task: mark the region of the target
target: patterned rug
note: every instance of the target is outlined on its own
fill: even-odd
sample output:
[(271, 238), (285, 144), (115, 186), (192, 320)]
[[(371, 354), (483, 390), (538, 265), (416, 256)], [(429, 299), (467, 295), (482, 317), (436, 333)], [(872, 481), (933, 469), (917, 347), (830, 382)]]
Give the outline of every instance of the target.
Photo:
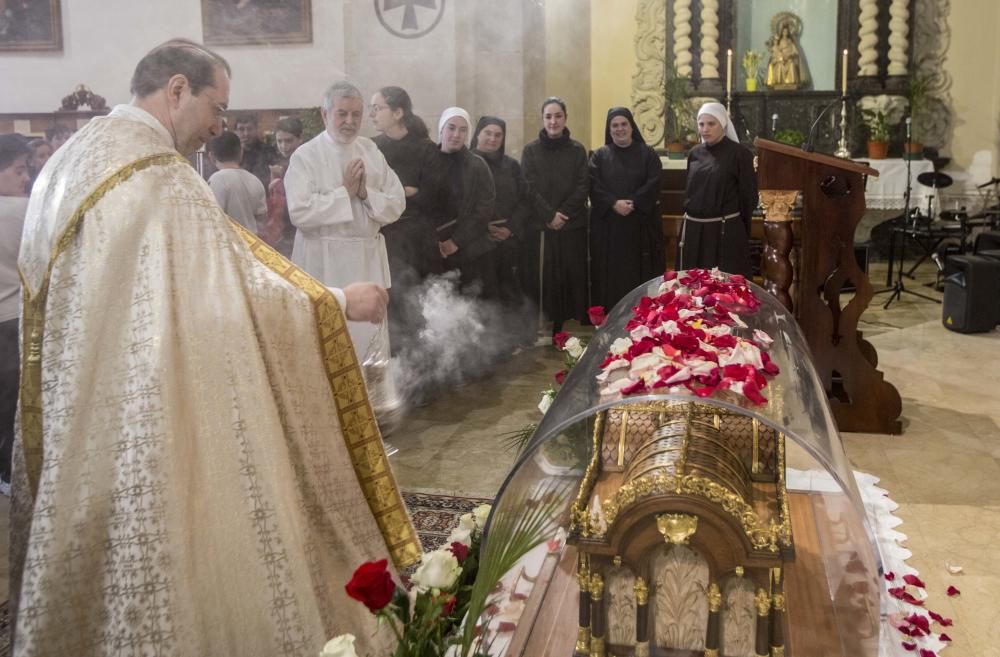
[[(430, 551), (440, 546), (458, 523), (460, 515), (471, 511), (477, 506), (484, 503), (492, 503), (491, 499), (459, 497), (455, 496), (403, 492), (403, 498), (409, 509), (416, 529), (421, 540), (424, 551)], [(3, 601), (0, 605), (0, 657), (10, 657), (10, 640), (8, 608), (8, 601)]]
[(403, 492), (403, 496), (425, 552), (431, 551), (442, 545), (447, 537), (457, 525), (460, 516), (471, 511), (482, 503), (493, 503), (492, 499), (464, 497), (418, 493)]

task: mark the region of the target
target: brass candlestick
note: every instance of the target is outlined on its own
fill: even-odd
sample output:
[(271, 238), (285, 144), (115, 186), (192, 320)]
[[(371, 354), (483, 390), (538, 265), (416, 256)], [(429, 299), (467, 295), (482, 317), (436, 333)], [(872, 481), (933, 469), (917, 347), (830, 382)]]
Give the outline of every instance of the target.
[(847, 95), (842, 95), (840, 129), (840, 137), (837, 149), (834, 154), (838, 158), (850, 159), (850, 152), (847, 145)]

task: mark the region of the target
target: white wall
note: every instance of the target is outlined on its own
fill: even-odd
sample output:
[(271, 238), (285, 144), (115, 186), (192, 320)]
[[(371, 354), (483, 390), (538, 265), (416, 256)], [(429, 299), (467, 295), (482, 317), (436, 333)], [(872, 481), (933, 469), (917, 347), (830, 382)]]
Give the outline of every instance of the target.
[[(128, 83), (136, 63), (151, 47), (172, 37), (183, 37), (202, 42), (201, 0), (62, 0), (63, 51), (50, 53), (0, 52), (0, 113), (47, 112), (58, 108), (61, 98), (82, 83), (114, 105), (129, 100)], [(343, 39), (344, 3), (351, 0), (316, 0), (312, 3), (313, 23), (313, 43), (266, 46), (221, 46), (214, 48), (228, 59), (233, 69), (231, 107), (253, 109), (312, 106), (316, 105), (324, 87), (345, 71), (345, 53)]]

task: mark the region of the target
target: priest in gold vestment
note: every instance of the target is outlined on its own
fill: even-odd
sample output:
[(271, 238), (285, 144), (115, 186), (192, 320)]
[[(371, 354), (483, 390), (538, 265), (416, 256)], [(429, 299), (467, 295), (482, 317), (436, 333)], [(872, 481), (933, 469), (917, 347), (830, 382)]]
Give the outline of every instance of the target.
[(23, 285), (22, 377), (12, 514), (12, 601), (16, 604), (15, 656), (316, 656), (330, 637), (347, 631), (358, 636), (359, 655), (391, 653), (367, 608), (346, 596), (344, 587), (357, 564), (386, 557), (399, 568), (419, 559), (420, 548), (387, 462), (342, 312), (353, 319), (378, 320), (385, 304), (366, 287), (331, 292), (223, 215), (207, 185), (183, 158), (216, 133), (229, 96), (229, 68), (225, 60), (197, 44), (178, 40), (157, 47), (141, 60), (132, 81), (133, 101), (91, 121), (58, 152), (42, 173), (29, 206), (19, 263)]

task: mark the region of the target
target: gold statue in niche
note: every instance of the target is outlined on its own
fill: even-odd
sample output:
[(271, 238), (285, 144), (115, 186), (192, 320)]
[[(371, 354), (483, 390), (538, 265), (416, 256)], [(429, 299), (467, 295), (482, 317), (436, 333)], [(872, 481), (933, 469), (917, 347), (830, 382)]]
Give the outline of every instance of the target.
[(808, 79), (804, 59), (797, 42), (802, 30), (802, 23), (800, 18), (791, 12), (780, 12), (771, 19), (772, 37), (766, 42), (770, 55), (767, 71), (766, 84), (769, 88), (779, 90), (792, 90), (802, 88), (806, 85)]

